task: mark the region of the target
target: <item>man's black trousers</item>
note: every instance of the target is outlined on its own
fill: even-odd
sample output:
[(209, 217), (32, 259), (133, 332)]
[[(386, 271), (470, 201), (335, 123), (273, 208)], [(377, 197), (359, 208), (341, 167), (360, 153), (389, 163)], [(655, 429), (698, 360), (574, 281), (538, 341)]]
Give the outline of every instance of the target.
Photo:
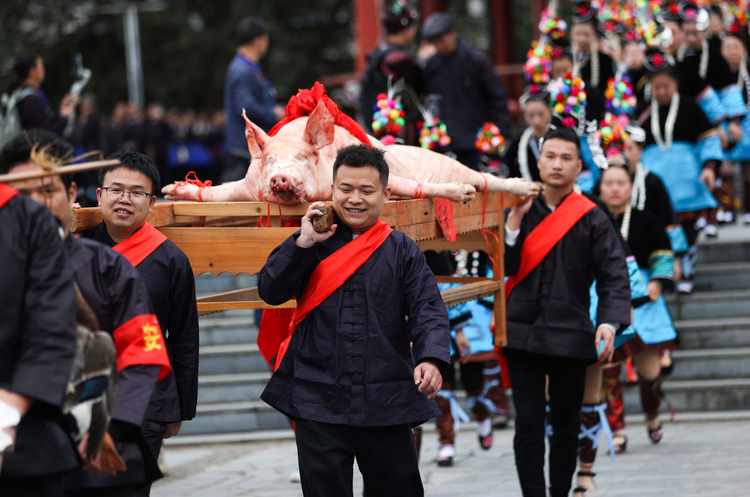
[(505, 348), (513, 395), (513, 401), (516, 411), (514, 447), (517, 470), (524, 497), (546, 497), (544, 472), (546, 397), (545, 393), (546, 377), (549, 377), (549, 401), (553, 434), (550, 440), (549, 467), (551, 497), (568, 496), (578, 456), (581, 411), (587, 367), (591, 362), (579, 359), (536, 354), (522, 350)]
[(353, 466), (355, 458), (363, 477), (367, 497), (422, 497), (424, 493), (418, 466), (418, 460), (411, 429), (407, 424), (384, 427), (358, 427), (324, 423), (296, 418), (296, 438), (303, 495), (309, 497), (353, 496)]

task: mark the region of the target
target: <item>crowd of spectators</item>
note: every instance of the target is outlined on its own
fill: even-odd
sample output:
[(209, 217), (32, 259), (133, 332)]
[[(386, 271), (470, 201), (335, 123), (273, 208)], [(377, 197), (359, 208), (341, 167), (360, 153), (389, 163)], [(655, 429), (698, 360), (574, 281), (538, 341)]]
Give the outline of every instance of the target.
[[(201, 180), (215, 180), (221, 170), (225, 158), (224, 135), (225, 114), (223, 110), (208, 112), (173, 107), (168, 110), (158, 103), (150, 103), (143, 112), (136, 103), (119, 102), (108, 116), (97, 107), (92, 96), (84, 96), (81, 100), (72, 130), (67, 138), (76, 148), (76, 155), (93, 151), (100, 151), (104, 157), (121, 148), (136, 150), (150, 157), (159, 168), (163, 184), (184, 179), (189, 170), (195, 171)], [(81, 178), (86, 185), (80, 199), (82, 205), (96, 203), (96, 185), (95, 174), (90, 178)]]

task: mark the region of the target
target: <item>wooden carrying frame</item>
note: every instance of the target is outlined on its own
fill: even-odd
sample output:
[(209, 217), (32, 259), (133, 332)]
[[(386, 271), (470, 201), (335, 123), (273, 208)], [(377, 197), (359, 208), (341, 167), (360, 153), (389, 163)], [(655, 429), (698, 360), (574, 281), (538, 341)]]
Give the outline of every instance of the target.
[[(235, 275), (246, 273), (252, 275), (260, 271), (273, 249), (299, 228), (280, 227), (280, 218), (305, 215), (308, 205), (285, 206), (256, 202), (205, 203), (195, 202), (168, 202), (155, 205), (147, 220), (186, 253), (196, 275), (207, 273), (218, 275), (225, 272)], [(455, 242), (443, 242), (441, 229), (436, 220), (434, 200), (430, 199), (392, 201), (386, 204), (381, 219), (413, 239), (422, 250), (483, 250), (489, 250), (499, 269), (494, 271), (492, 278), (470, 277), (463, 278), (440, 276), (438, 282), (467, 283), (460, 287), (442, 292), (444, 303), (449, 307), (490, 295), (494, 296), (495, 344), (504, 345), (506, 336), (504, 278), (504, 247), (503, 210), (522, 202), (518, 197), (501, 193), (488, 193), (483, 225), (483, 193), (478, 191), (476, 199), (464, 204), (453, 204), (453, 219), (457, 237)], [(259, 298), (257, 288), (248, 288), (199, 298), (197, 302), (199, 316), (227, 310), (242, 309), (290, 308), (297, 306), (295, 300), (277, 306), (268, 305)], [(100, 208), (85, 208), (72, 211), (70, 223), (71, 233), (89, 230), (102, 221)], [(260, 218), (271, 219), (272, 227), (256, 227)], [(484, 237), (482, 228), (495, 234)]]

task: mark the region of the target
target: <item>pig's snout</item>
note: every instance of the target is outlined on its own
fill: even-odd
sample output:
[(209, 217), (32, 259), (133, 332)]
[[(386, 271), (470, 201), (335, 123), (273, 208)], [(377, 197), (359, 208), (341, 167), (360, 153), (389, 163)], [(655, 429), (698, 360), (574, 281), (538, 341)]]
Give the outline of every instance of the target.
[(270, 184), (272, 191), (286, 191), (293, 190), (296, 185), (294, 183), (291, 177), (287, 175), (283, 174), (277, 174), (272, 176), (270, 180)]

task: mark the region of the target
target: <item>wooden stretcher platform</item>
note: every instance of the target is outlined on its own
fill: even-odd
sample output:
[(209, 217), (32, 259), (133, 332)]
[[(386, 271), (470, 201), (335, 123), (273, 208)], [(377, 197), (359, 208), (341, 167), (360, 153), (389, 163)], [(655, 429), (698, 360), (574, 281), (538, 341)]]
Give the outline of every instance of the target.
[[(187, 254), (195, 275), (229, 273), (233, 275), (258, 273), (274, 248), (299, 228), (281, 226), (295, 216), (300, 218), (307, 210), (307, 205), (286, 206), (257, 202), (210, 203), (191, 202), (167, 202), (155, 204), (147, 220)], [(436, 205), (433, 199), (391, 201), (386, 205), (381, 219), (397, 230), (402, 231), (415, 241), (422, 250), (486, 250), (489, 242), (491, 254), (499, 266), (492, 279), (473, 277), (464, 278), (438, 277), (438, 282), (454, 282), (467, 284), (441, 293), (447, 307), (491, 295), (495, 297), (495, 342), (500, 345), (505, 343), (505, 311), (503, 253), (503, 210), (520, 203), (522, 199), (508, 194), (488, 193), (483, 223), (483, 196), (479, 191), (475, 199), (465, 204), (453, 203), (453, 223), (457, 236), (454, 242), (444, 242), (442, 230), (436, 219)], [(291, 308), (297, 306), (294, 300), (278, 306), (268, 305), (259, 298), (257, 288), (249, 288), (199, 298), (197, 304), (200, 315), (235, 309)], [(77, 233), (91, 229), (103, 220), (99, 208), (76, 209), (71, 216), (70, 233)], [(271, 221), (272, 227), (257, 227), (261, 218)], [(482, 235), (482, 228), (493, 234)]]

